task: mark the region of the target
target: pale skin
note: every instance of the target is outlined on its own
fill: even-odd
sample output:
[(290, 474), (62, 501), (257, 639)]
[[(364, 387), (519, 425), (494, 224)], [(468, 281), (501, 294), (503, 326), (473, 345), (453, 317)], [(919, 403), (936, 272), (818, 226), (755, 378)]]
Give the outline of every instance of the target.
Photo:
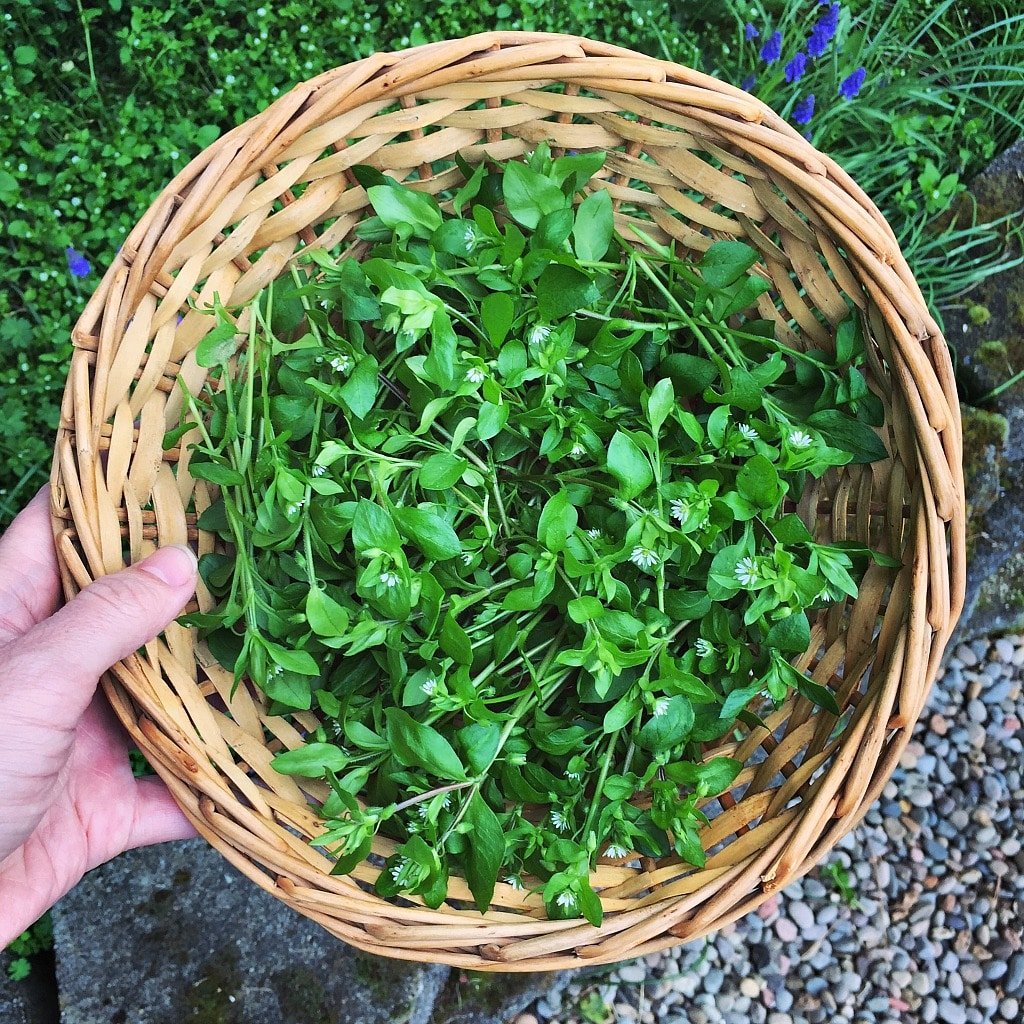
[(96, 581), (63, 607), (45, 489), (28, 505), (0, 540), (0, 949), (17, 936), (80, 880), (84, 873), (131, 848), (189, 837), (195, 833), (159, 779), (132, 777), (126, 737), (96, 686), (102, 673), (154, 637), (179, 614), (195, 590), (195, 558), (186, 548), (164, 547), (134, 567)]

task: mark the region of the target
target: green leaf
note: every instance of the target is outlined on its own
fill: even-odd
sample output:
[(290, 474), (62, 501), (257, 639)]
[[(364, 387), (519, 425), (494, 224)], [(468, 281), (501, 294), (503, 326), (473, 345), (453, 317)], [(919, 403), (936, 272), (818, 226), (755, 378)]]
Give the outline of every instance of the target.
[(730, 788), (742, 769), (742, 762), (728, 757), (716, 757), (705, 763), (679, 762), (665, 766), (665, 774), (670, 780), (679, 784), (702, 788), (703, 794), (707, 796), (717, 796)]
[(305, 606), (305, 613), (311, 629), (318, 636), (331, 638), (345, 636), (349, 622), (349, 612), (320, 588), (312, 588), (307, 595)]
[(685, 742), (694, 726), (695, 716), (692, 704), (685, 696), (675, 696), (668, 698), (660, 698), (655, 711), (640, 730), (637, 741), (640, 746), (654, 753), (662, 752)]
[(455, 557), (462, 553), (462, 546), (458, 536), (448, 521), (435, 513), (421, 508), (403, 507), (393, 509), (392, 516), (400, 531), (410, 540), (429, 558), (436, 560), (443, 560)]
[(36, 48), (30, 45), (20, 45), (14, 48), (13, 54), (15, 62), (22, 66), (27, 66), (33, 64), (37, 58), (37, 52)]
[(281, 774), (301, 776), (311, 778), (323, 778), (328, 770), (337, 772), (343, 770), (348, 764), (349, 756), (340, 748), (333, 744), (317, 742), (306, 743), (299, 748), (287, 751), (274, 757), (271, 763), (273, 768)]
[(478, 791), (474, 791), (468, 802), (465, 818), (470, 827), (470, 839), (466, 851), (466, 880), (479, 910), (484, 913), (490, 906), (496, 882), (505, 858), (506, 840), (498, 817), (483, 799)]
[(676, 406), (673, 381), (669, 378), (664, 378), (654, 386), (647, 401), (647, 411), (653, 434), (657, 437), (661, 427)]
[(200, 366), (208, 368), (224, 364), (234, 355), (237, 345), (236, 340), (238, 333), (236, 326), (229, 322), (221, 322), (216, 325), (199, 343), (195, 350), (196, 361)]
[(192, 477), (205, 480), (223, 486), (242, 486), (245, 482), (243, 476), (232, 467), (213, 462), (198, 462), (194, 461), (189, 463), (189, 472)]
[(538, 304), (538, 311), (543, 319), (554, 322), (594, 304), (600, 299), (600, 292), (596, 285), (588, 275), (577, 269), (560, 264), (552, 263), (545, 267), (538, 280), (536, 288)]
[(771, 532), (780, 543), (789, 546), (793, 546), (810, 542), (814, 540), (806, 526), (796, 513), (791, 513), (770, 525)]
[(419, 472), (419, 483), (426, 490), (446, 490), (452, 487), (461, 477), (469, 465), (466, 459), (454, 455), (448, 452), (438, 452), (428, 458), (424, 463)]
[(496, 722), (474, 722), (459, 729), (458, 734), (459, 742), (471, 771), (477, 775), (482, 775), (490, 766), (499, 752), (501, 741), (501, 728)]
[(271, 660), (285, 671), (306, 676), (319, 676), (321, 672), (319, 665), (309, 652), (301, 650), (292, 650), (267, 640), (261, 641), (266, 648)]
[(773, 509), (781, 496), (781, 485), (778, 473), (774, 465), (766, 458), (759, 454), (753, 456), (745, 462), (737, 475), (737, 488), (740, 494), (760, 509), (767, 510)]
[(480, 312), (481, 321), (491, 343), (496, 347), (500, 347), (506, 339), (514, 318), (514, 302), (508, 294), (501, 292), (495, 292), (487, 295), (481, 303)]
[(581, 881), (577, 891), (579, 910), (588, 923), (595, 927), (600, 927), (603, 920), (603, 907), (599, 897), (586, 881)]
[(700, 261), (699, 265), (702, 276), (707, 285), (713, 289), (726, 288), (741, 277), (758, 259), (758, 252), (745, 243), (736, 241), (718, 241), (711, 245)]
[(413, 719), (408, 713), (397, 707), (388, 707), (384, 709), (388, 746), (398, 761), (405, 766), (421, 768), (438, 777), (453, 781), (467, 781), (463, 764), (449, 742), (436, 730)]
[(567, 198), (556, 183), (520, 162), (512, 162), (505, 167), (502, 182), (504, 200), (509, 213), (517, 222), (530, 229), (536, 228), (542, 216), (568, 206)]
[(401, 538), (388, 511), (368, 499), (360, 499), (357, 505), (352, 526), (352, 542), (357, 552), (363, 554), (377, 550), (392, 553), (399, 551), (401, 547)]
[(640, 695), (635, 687), (619, 699), (606, 713), (603, 720), (603, 731), (610, 734), (621, 731), (631, 724), (642, 709), (643, 705)]
[(852, 454), (854, 463), (865, 464), (890, 457), (886, 447), (876, 432), (867, 424), (834, 409), (826, 409), (813, 413), (806, 422), (821, 434), (830, 445)]
[(778, 650), (790, 653), (803, 654), (808, 648), (810, 644), (810, 627), (806, 614), (802, 612), (798, 612), (777, 621), (770, 628), (767, 637), (767, 643)]
[(353, 719), (345, 719), (344, 730), (347, 739), (355, 746), (363, 750), (381, 752), (389, 749), (388, 742), (375, 732), (363, 724)]
[(481, 404), (479, 414), (477, 418), (477, 435), (481, 441), (487, 441), (497, 436), (505, 426), (508, 420), (510, 412), (510, 406), (506, 404), (496, 405), (488, 401)]
[(378, 372), (379, 364), (373, 356), (368, 355), (360, 359), (348, 380), (341, 387), (339, 393), (352, 414), (358, 419), (365, 417), (373, 407), (376, 400), (379, 384)]
[(605, 613), (605, 607), (599, 599), (588, 595), (584, 595), (569, 601), (567, 607), (567, 611), (572, 621), (581, 624), (592, 620)]
[(442, 224), (442, 215), (436, 200), (430, 195), (397, 185), (386, 184), (372, 186), (366, 190), (368, 198), (376, 214), (388, 227), (397, 232), (405, 231), (424, 239), (428, 238)]
[(560, 490), (546, 502), (539, 520), (537, 536), (542, 545), (549, 551), (556, 553), (563, 551), (576, 528), (578, 520), (578, 512), (571, 502), (568, 491)]
[(854, 314), (838, 326), (836, 334), (836, 364), (846, 363), (863, 352), (863, 344), (861, 334), (861, 324), (858, 316)]
[(458, 623), (452, 613), (448, 612), (442, 621), (439, 638), (442, 649), (458, 663), (469, 666), (473, 660), (473, 652), (471, 643), (467, 634)]
[(619, 483), (620, 493), (628, 500), (633, 498), (644, 492), (654, 482), (654, 475), (648, 458), (628, 435), (620, 431), (613, 436), (608, 448), (607, 457), (607, 468)]
[(613, 211), (611, 197), (606, 189), (598, 188), (586, 197), (578, 207), (572, 233), (575, 251), (578, 258), (585, 261), (602, 261), (611, 243), (614, 227)]

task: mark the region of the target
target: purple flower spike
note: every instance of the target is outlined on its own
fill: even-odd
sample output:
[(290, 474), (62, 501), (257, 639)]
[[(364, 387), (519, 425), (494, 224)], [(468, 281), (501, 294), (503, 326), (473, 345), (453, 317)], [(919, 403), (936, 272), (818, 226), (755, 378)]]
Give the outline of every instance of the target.
[(782, 45), (782, 33), (776, 30), (765, 42), (760, 51), (760, 56), (763, 61), (769, 65), (778, 61), (781, 57)]
[(747, 22), (744, 28), (744, 33), (746, 41), (750, 41), (758, 37), (760, 33), (754, 24)]
[(815, 59), (824, 55), (836, 34), (842, 5), (836, 2), (830, 5), (828, 9), (815, 24), (808, 40), (807, 49), (810, 56)]
[(839, 94), (843, 99), (851, 100), (859, 93), (865, 82), (866, 78), (866, 71), (864, 67), (860, 67), (843, 80), (839, 87)]
[(69, 245), (65, 251), (68, 268), (71, 274), (77, 278), (83, 278), (87, 276), (91, 273), (91, 265), (84, 255), (79, 252)]
[(803, 52), (798, 52), (785, 66), (785, 80), (791, 84), (798, 82), (806, 72), (807, 58)]
[(813, 116), (815, 107), (815, 98), (814, 94), (809, 94), (794, 107), (792, 114), (792, 119), (796, 124), (805, 125), (809, 123)]
[(751, 74), (744, 78), (741, 83), (741, 88), (747, 92), (751, 92), (756, 85), (757, 79), (755, 75)]

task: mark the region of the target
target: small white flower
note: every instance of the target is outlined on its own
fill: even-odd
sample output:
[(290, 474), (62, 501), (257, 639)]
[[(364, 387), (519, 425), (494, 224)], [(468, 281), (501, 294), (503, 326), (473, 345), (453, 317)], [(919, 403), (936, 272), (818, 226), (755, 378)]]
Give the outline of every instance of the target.
[(744, 586), (753, 586), (757, 584), (759, 580), (758, 568), (755, 558), (748, 556), (740, 559), (735, 568), (735, 576), (738, 582)]
[(473, 384), (481, 384), (486, 378), (486, 374), (484, 370), (478, 367), (471, 367), (466, 373), (466, 379)]
[(752, 442), (759, 439), (759, 435), (755, 428), (749, 424), (743, 423), (738, 426), (739, 431), (746, 440)]
[(794, 448), (801, 449), (809, 447), (813, 442), (813, 438), (808, 434), (801, 430), (793, 430), (789, 436), (789, 442)]
[(301, 509), (302, 502), (297, 502), (287, 505), (286, 514), (289, 517), (294, 517), (298, 515)]
[(312, 472), (312, 477), (323, 477), (327, 471), (327, 467), (321, 465), (317, 465), (313, 467)]
[(427, 678), (421, 685), (421, 691), (425, 694), (429, 696), (433, 694), (437, 687), (437, 681), (433, 678)]
[(601, 529), (593, 528), (586, 531), (586, 536), (592, 540), (598, 540), (602, 538), (602, 534)]
[(60, 67), (61, 71), (66, 74), (71, 72), (75, 69), (75, 65), (73, 61), (69, 60), (65, 60)]
[(331, 358), (329, 362), (330, 367), (335, 371), (341, 373), (346, 373), (352, 368), (352, 360), (347, 356), (339, 355)]
[(560, 810), (551, 810), (550, 815), (551, 821), (556, 830), (562, 832), (566, 831), (568, 824), (565, 816)]
[(528, 344), (536, 346), (541, 344), (547, 339), (551, 332), (551, 328), (543, 325), (536, 325), (530, 329), (527, 335), (527, 340)]
[(694, 649), (697, 655), (702, 658), (707, 656), (714, 651), (714, 647), (710, 642), (703, 638), (698, 638), (694, 644)]
[(283, 669), (281, 665), (275, 664), (270, 668), (269, 672), (269, 676), (272, 678), (280, 676), (283, 672)]
[(604, 851), (604, 856), (609, 859), (622, 859), (628, 856), (629, 851), (620, 845), (611, 845)]
[(461, 555), (463, 563), (467, 566), (469, 566), (473, 560), (473, 556), (470, 552), (466, 552)]
[(417, 810), (417, 812), (420, 818), (425, 820), (429, 815), (429, 810), (425, 804), (419, 804)]
[(556, 900), (556, 904), (560, 907), (566, 909), (575, 908), (576, 904), (576, 898), (570, 891), (564, 891), (559, 894)]
[(586, 450), (584, 446), (577, 442), (570, 451), (570, 456), (574, 458), (579, 458), (585, 454)]
[(566, 775), (567, 778), (574, 781), (579, 781), (582, 777), (582, 773), (578, 772), (567, 772)]
[(442, 808), (446, 810), (450, 807), (451, 798), (450, 794), (445, 794), (441, 802)]
[(671, 516), (681, 522), (686, 519), (690, 512), (690, 505), (687, 500), (678, 498), (671, 500), (670, 507)]
[(391, 877), (397, 882), (401, 873), (407, 865), (407, 860), (404, 858), (390, 868)]
[(669, 699), (665, 697), (656, 699), (652, 711), (653, 717), (661, 717), (666, 714), (669, 704)]
[(386, 571), (381, 573), (379, 578), (381, 584), (390, 589), (395, 587), (399, 582), (399, 576), (395, 573), (391, 571)]
[(648, 569), (658, 564), (660, 560), (656, 552), (642, 545), (638, 545), (634, 547), (629, 559), (640, 568)]
[(504, 879), (505, 883), (517, 890), (522, 890), (525, 888), (520, 878), (515, 875), (511, 875)]

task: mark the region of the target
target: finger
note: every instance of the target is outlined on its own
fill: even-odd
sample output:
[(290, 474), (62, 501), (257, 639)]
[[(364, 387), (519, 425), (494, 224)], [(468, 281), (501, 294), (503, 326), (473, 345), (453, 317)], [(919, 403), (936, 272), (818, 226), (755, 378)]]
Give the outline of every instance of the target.
[(4, 671), (0, 680), (0, 703), (7, 733), (44, 751), (73, 730), (89, 704), (101, 674), (161, 632), (166, 625), (178, 615), (194, 591), (196, 576), (196, 558), (188, 548), (172, 546), (160, 549), (135, 567), (96, 580), (64, 607), (4, 649)]
[(49, 486), (41, 489), (14, 521), (0, 540), (0, 647), (26, 632), (53, 612), (59, 599), (60, 585), (49, 510)]
[(197, 832), (173, 799), (170, 793), (158, 778), (139, 779), (136, 785), (136, 815), (125, 845), (125, 849), (196, 837)]

